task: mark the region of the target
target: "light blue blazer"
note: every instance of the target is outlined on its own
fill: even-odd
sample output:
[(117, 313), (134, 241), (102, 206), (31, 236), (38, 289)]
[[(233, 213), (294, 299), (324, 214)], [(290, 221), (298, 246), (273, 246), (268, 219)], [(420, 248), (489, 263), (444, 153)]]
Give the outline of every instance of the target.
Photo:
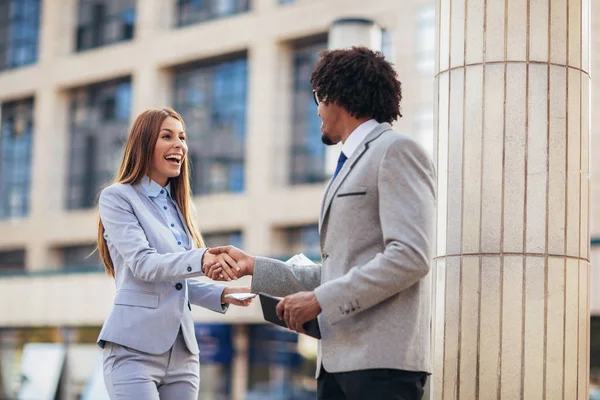
[[(201, 260), (206, 249), (197, 248), (185, 226), (191, 250), (185, 251), (174, 242), (172, 233), (160, 210), (144, 191), (140, 184), (113, 184), (102, 191), (99, 200), (100, 217), (105, 229), (104, 234), (115, 270), (116, 293), (113, 307), (100, 332), (98, 343), (103, 348), (106, 341), (115, 343), (144, 352), (157, 355), (168, 351), (174, 343), (181, 327), (187, 348), (195, 355), (199, 352), (195, 335), (190, 303), (223, 313), (228, 309), (221, 304), (221, 295), (225, 286), (199, 282), (190, 278), (203, 276)], [(185, 223), (181, 211), (177, 210), (181, 219)]]

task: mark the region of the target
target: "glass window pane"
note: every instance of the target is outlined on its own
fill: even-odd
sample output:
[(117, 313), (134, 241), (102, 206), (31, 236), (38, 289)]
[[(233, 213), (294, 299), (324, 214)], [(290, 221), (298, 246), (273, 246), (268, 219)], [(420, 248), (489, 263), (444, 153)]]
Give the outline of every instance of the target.
[(25, 66), (37, 62), (39, 32), (40, 8), (40, 0), (0, 0), (0, 70)]
[(284, 230), (287, 254), (285, 256), (291, 255), (299, 253), (304, 253), (309, 258), (319, 260), (320, 258), (320, 238), (317, 224), (313, 224), (309, 225), (305, 225), (287, 228)]
[(95, 249), (95, 244), (90, 244), (88, 245), (80, 245), (63, 247), (61, 251), (63, 255), (63, 265), (68, 268), (79, 268), (83, 267), (92, 268), (101, 268), (102, 264), (98, 253)]
[(32, 97), (22, 100), (4, 103), (0, 110), (0, 125), (1, 129), (0, 136), (0, 219), (23, 217), (29, 213), (30, 195), (31, 171), (33, 133), (33, 113), (34, 101)]
[(176, 25), (180, 27), (213, 19), (230, 16), (249, 11), (250, 4), (250, 0), (178, 0), (176, 13), (177, 17)]
[(182, 68), (175, 71), (174, 78), (174, 92), (173, 107), (184, 117), (188, 139), (188, 152), (191, 163), (193, 192), (198, 195), (223, 192), (243, 192), (245, 185), (245, 153), (247, 86), (247, 60), (245, 57), (216, 63)]
[(308, 45), (298, 46), (294, 49), (293, 62), (293, 123), (290, 153), (290, 173), (289, 182), (293, 185), (297, 184), (316, 183), (325, 181), (327, 177), (325, 170), (325, 146), (321, 143), (320, 119), (317, 114), (317, 107), (314, 100), (310, 83), (310, 76), (317, 61), (319, 52), (327, 48), (327, 41), (321, 41)]
[(71, 93), (71, 108), (70, 119), (71, 133), (70, 166), (68, 171), (69, 185), (67, 207), (73, 209), (92, 207), (102, 187), (110, 182), (117, 171), (128, 132), (131, 103), (131, 78), (122, 78), (116, 80), (99, 83), (75, 89)]
[(0, 272), (3, 270), (23, 270), (25, 267), (25, 249), (19, 249), (17, 250), (8, 250), (0, 251)]
[(134, 30), (136, 17), (135, 4), (135, 0), (79, 0), (79, 8), (77, 29), (76, 36), (77, 40), (76, 45), (76, 51), (82, 51), (123, 41), (130, 40), (134, 37)]

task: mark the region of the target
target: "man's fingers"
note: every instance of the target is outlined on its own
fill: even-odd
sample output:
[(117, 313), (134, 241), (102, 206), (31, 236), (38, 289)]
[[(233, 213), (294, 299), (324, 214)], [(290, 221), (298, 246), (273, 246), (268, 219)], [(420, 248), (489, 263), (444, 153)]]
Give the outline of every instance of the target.
[(220, 262), (219, 263), (222, 268), (222, 272), (228, 281), (229, 280), (237, 279), (237, 276), (228, 263), (222, 258)]
[(236, 261), (228, 254), (226, 253), (225, 252), (222, 256), (229, 266), (236, 271), (240, 271), (240, 268)]
[(280, 320), (283, 320), (283, 318), (284, 304), (283, 300), (279, 302), (276, 308), (276, 312), (277, 316)]
[(296, 322), (296, 329), (295, 329), (298, 333), (302, 333), (304, 334), (306, 333), (303, 326), (303, 323)]
[(291, 313), (289, 309), (284, 309), (283, 316), (286, 324), (289, 329), (292, 329), (292, 322)]

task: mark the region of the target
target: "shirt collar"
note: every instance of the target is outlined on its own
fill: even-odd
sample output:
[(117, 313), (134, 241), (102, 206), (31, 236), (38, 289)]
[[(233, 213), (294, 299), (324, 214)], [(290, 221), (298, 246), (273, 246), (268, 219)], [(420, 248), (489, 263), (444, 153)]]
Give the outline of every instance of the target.
[(168, 195), (170, 196), (170, 182), (163, 188), (157, 183), (148, 177), (144, 177), (141, 182), (141, 186), (146, 194), (150, 197), (158, 197), (161, 193), (161, 189), (165, 189)]
[(342, 147), (342, 152), (346, 155), (347, 159), (351, 157), (358, 147), (373, 129), (380, 124), (374, 119), (370, 119), (357, 127), (348, 137)]

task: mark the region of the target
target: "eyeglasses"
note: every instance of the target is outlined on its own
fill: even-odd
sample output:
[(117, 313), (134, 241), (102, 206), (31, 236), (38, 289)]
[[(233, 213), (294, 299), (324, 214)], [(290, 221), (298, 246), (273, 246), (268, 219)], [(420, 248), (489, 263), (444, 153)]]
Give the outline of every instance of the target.
[(314, 99), (316, 105), (318, 106), (320, 102), (316, 90), (312, 90), (313, 95), (313, 99)]

